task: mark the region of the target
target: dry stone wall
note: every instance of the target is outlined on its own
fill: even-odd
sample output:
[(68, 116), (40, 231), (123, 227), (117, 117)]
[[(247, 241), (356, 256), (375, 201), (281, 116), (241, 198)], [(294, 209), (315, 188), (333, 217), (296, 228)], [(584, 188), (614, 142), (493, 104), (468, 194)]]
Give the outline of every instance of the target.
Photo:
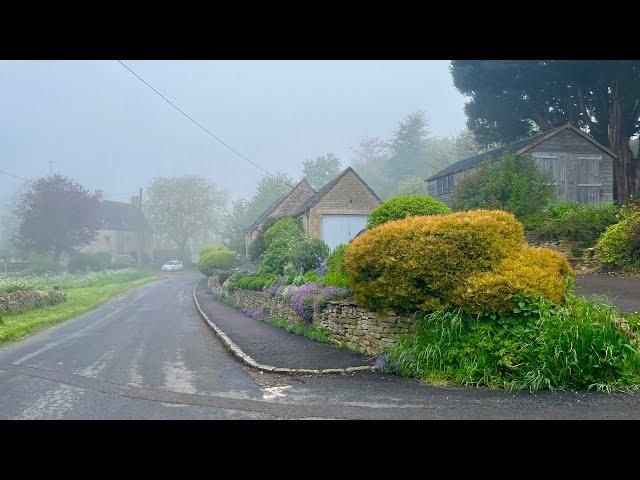
[(22, 311), (41, 307), (43, 306), (56, 304), (62, 301), (66, 300), (66, 293), (59, 291), (36, 291), (31, 290), (27, 291), (20, 291), (0, 294), (0, 313), (9, 313)]
[[(416, 320), (411, 317), (399, 314), (390, 310), (383, 313), (375, 312), (358, 307), (355, 303), (347, 300), (340, 301), (329, 301), (323, 310), (314, 313), (310, 326), (320, 328), (327, 332), (334, 344), (372, 355), (380, 354), (387, 347), (396, 342), (399, 336), (414, 332), (417, 325)], [(221, 286), (215, 277), (210, 277), (208, 285), (213, 294), (219, 296), (223, 295), (239, 308), (246, 311), (259, 309), (268, 314), (294, 322), (309, 325), (304, 320), (297, 316), (286, 302), (265, 292), (237, 289), (230, 291)]]

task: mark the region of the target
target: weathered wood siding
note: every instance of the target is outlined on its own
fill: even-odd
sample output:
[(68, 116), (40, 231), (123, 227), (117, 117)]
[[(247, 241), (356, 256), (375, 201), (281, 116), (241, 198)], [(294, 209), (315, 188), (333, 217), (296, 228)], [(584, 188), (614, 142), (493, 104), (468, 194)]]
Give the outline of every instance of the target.
[(572, 130), (565, 130), (530, 149), (527, 153), (532, 155), (541, 169), (547, 171), (553, 175), (556, 188), (556, 201), (565, 200), (596, 205), (602, 203), (613, 203), (613, 157)]
[[(553, 181), (556, 188), (556, 201), (565, 200), (595, 205), (613, 202), (613, 157), (574, 131), (567, 129), (537, 145), (525, 153), (533, 157), (539, 167), (553, 176)], [(437, 195), (437, 179), (428, 183), (428, 191), (429, 195), (451, 206), (451, 195), (448, 193)], [(474, 173), (476, 167), (454, 174), (454, 186), (465, 176)]]

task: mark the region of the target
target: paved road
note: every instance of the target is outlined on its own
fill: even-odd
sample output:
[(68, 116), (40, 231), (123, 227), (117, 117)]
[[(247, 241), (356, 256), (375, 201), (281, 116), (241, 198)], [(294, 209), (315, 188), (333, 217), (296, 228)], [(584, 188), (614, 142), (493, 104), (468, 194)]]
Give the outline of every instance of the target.
[(373, 373), (319, 377), (292, 377), (258, 373), (242, 366), (229, 354), (195, 312), (190, 295), (193, 284), (200, 275), (189, 273), (149, 284), (119, 296), (92, 312), (0, 349), (0, 419), (305, 419), (318, 418), (357, 419), (538, 418), (640, 418), (640, 395), (611, 395), (592, 393), (573, 393), (511, 394), (501, 391), (436, 387), (393, 376)]
[(633, 312), (640, 311), (640, 278), (622, 278), (610, 275), (600, 273), (594, 274), (580, 275), (576, 277), (576, 286), (575, 293), (590, 298), (597, 296), (605, 296), (619, 309), (624, 312)]

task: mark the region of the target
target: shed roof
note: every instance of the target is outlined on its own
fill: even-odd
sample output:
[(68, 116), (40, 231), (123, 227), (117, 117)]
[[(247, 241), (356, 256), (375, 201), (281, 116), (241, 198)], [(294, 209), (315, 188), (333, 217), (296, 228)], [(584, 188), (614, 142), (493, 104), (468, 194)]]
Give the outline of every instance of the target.
[(589, 135), (574, 126), (570, 122), (560, 127), (537, 134), (502, 147), (485, 152), (456, 162), (448, 166), (425, 180), (430, 181), (477, 166), (485, 160), (491, 158), (497, 158), (506, 152), (509, 151), (519, 154), (523, 153), (537, 145), (565, 130), (570, 129), (584, 138), (611, 156), (616, 157), (615, 153), (602, 145)]

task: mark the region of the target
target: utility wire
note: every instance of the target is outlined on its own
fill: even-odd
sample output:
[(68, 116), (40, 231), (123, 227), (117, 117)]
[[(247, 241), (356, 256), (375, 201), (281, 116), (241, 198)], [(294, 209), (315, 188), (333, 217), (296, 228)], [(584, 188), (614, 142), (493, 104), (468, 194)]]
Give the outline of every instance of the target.
[(19, 176), (2, 170), (0, 170), (0, 173), (14, 178), (17, 179), (25, 181), (28, 181), (28, 179)]
[[(201, 124), (195, 120), (146, 81), (132, 69), (120, 60), (117, 60), (121, 65), (131, 73), (139, 80), (152, 90), (166, 102), (184, 116), (210, 136), (236, 154), (257, 168), (269, 175), (276, 177), (273, 173), (254, 162), (250, 159), (222, 140)], [(294, 187), (286, 182), (282, 182), (292, 188)]]

